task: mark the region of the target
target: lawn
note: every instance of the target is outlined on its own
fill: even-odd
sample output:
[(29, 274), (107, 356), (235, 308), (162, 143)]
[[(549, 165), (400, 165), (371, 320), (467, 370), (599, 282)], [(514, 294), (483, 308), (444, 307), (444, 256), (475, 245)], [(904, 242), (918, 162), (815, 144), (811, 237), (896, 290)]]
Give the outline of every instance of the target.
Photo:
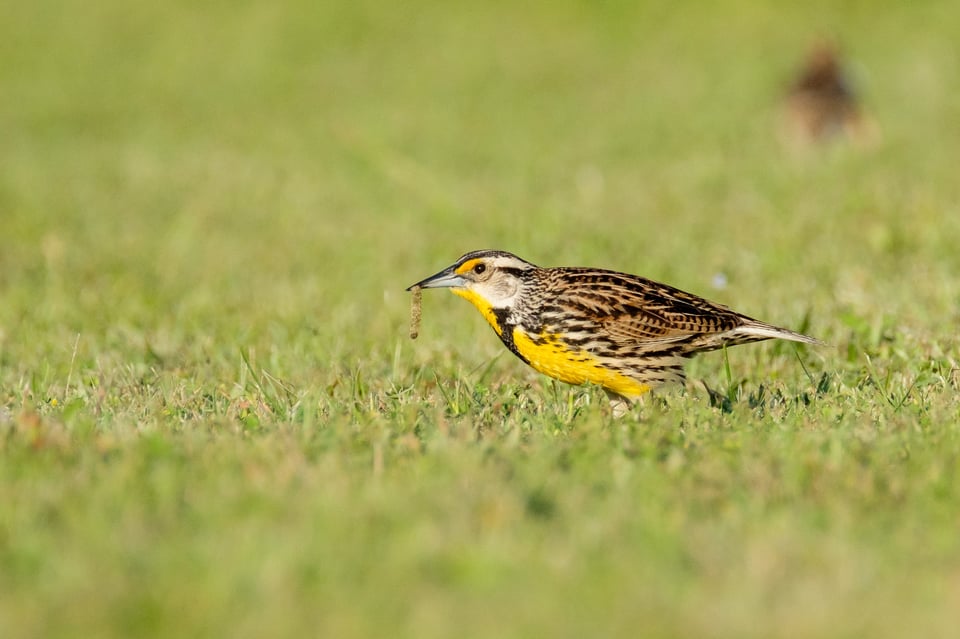
[[(960, 600), (960, 212), (960, 14), (952, 2), (540, 2), (334, 2), (142, 3), (39, 0), (5, 7), (0, 25), (0, 568), (0, 637), (853, 637), (954, 637)], [(710, 354), (690, 362), (686, 387), (665, 389), (624, 419), (612, 420), (601, 390), (553, 383), (508, 354), (471, 305), (442, 291), (425, 291), (420, 339), (408, 338), (409, 286), (478, 248), (503, 248), (544, 266), (585, 264), (642, 274), (825, 340), (825, 348), (766, 343)], [(839, 143), (797, 153), (777, 137), (779, 97), (811, 44), (825, 35), (839, 41), (882, 137), (869, 146)]]

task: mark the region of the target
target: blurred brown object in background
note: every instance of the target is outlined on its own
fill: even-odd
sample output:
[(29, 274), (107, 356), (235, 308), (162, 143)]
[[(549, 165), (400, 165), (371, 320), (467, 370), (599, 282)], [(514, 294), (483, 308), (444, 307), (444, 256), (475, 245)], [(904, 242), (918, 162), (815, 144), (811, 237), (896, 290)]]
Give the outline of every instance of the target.
[(868, 144), (878, 139), (876, 126), (865, 113), (844, 69), (836, 45), (828, 42), (820, 42), (812, 48), (798, 76), (789, 88), (784, 100), (784, 133), (789, 142), (805, 146), (843, 138), (862, 144)]

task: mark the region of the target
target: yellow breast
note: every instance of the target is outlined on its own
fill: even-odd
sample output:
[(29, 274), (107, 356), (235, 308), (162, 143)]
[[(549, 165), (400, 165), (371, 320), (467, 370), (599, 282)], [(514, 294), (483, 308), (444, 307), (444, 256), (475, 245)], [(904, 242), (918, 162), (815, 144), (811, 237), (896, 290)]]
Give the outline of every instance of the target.
[(639, 397), (650, 390), (650, 386), (641, 383), (603, 365), (593, 354), (580, 350), (571, 350), (554, 335), (542, 334), (535, 342), (520, 326), (513, 329), (513, 340), (517, 349), (533, 368), (544, 374), (564, 382), (577, 385), (589, 382), (599, 385), (613, 392), (629, 398)]
[[(650, 390), (650, 386), (637, 381), (605, 366), (592, 354), (585, 351), (570, 350), (556, 335), (542, 334), (535, 341), (521, 327), (514, 327), (512, 335), (512, 341), (517, 351), (538, 371), (563, 382), (578, 385), (590, 382), (628, 398), (637, 398)], [(469, 289), (450, 289), (453, 293), (470, 301), (480, 312), (497, 333), (503, 337), (503, 331), (490, 304), (486, 300)]]

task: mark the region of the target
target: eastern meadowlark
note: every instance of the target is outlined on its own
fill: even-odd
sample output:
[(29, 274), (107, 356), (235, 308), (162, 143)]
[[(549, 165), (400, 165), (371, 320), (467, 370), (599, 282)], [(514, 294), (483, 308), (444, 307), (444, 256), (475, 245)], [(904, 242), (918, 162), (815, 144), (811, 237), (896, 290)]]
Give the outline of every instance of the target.
[(699, 352), (714, 350), (725, 346), (776, 338), (811, 344), (821, 343), (816, 339), (754, 319), (675, 288), (634, 275), (594, 268), (541, 268), (510, 253), (497, 250), (483, 250), (466, 253), (452, 265), (406, 289), (450, 288), (453, 293), (468, 300), (478, 309), (510, 351), (539, 372), (569, 384), (594, 383), (606, 389), (616, 414), (622, 414), (631, 403), (662, 383), (684, 381), (683, 361)]

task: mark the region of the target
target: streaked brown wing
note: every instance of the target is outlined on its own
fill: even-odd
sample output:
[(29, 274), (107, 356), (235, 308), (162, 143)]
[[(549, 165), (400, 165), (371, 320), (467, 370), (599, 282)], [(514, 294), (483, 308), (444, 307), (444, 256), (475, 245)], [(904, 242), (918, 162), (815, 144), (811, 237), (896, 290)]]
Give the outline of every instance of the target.
[(746, 318), (724, 307), (678, 289), (637, 276), (609, 271), (589, 269), (557, 269), (557, 282), (552, 287), (562, 305), (574, 308), (604, 330), (616, 342), (649, 341), (669, 341), (695, 334), (720, 333), (734, 328), (742, 323)]

